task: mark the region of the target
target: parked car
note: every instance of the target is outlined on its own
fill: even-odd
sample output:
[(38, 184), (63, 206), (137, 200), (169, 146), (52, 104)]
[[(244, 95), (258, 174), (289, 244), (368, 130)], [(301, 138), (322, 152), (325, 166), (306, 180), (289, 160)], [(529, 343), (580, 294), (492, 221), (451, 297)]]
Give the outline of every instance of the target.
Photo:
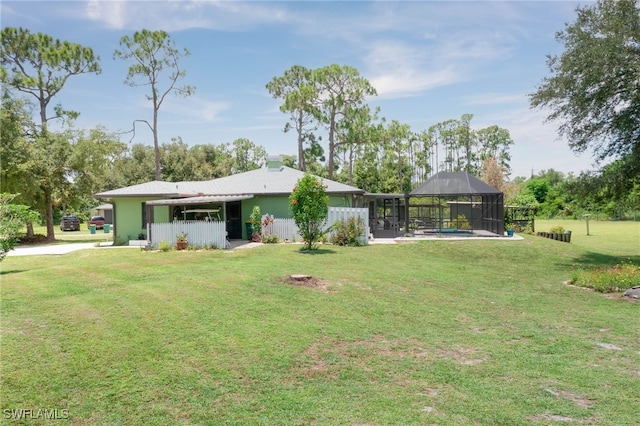
[(91, 225), (95, 225), (97, 230), (98, 229), (102, 229), (104, 226), (106, 222), (105, 218), (101, 216), (92, 216), (88, 222), (89, 229)]
[(73, 231), (79, 231), (80, 229), (80, 220), (75, 216), (64, 216), (61, 220), (60, 224), (60, 228), (63, 232), (68, 230)]

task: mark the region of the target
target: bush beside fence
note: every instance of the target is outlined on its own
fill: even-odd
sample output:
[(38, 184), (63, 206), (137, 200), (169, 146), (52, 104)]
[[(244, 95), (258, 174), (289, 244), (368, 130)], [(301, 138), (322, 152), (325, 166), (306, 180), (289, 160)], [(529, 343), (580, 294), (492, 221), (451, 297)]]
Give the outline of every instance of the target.
[[(276, 235), (280, 241), (303, 241), (298, 229), (293, 218), (274, 218), (273, 222), (267, 225), (262, 227), (262, 231), (263, 235)], [(361, 218), (366, 225), (368, 214), (368, 208), (362, 208), (330, 207), (328, 213), (326, 228), (332, 226), (336, 221), (349, 219), (350, 217)], [(359, 243), (363, 245), (367, 244), (369, 231), (367, 225), (359, 238)], [(332, 232), (329, 232), (328, 237), (331, 238)]]

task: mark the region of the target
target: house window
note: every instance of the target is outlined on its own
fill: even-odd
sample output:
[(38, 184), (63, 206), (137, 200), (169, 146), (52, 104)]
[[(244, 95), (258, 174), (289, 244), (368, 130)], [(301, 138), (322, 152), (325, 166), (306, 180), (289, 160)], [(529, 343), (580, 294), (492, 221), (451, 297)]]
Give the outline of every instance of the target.
[(141, 217), (142, 221), (142, 225), (141, 227), (142, 229), (146, 228), (147, 222), (152, 223), (154, 222), (154, 207), (150, 207), (150, 216), (151, 217), (147, 218), (147, 211), (146, 204), (144, 201), (141, 205), (142, 214)]

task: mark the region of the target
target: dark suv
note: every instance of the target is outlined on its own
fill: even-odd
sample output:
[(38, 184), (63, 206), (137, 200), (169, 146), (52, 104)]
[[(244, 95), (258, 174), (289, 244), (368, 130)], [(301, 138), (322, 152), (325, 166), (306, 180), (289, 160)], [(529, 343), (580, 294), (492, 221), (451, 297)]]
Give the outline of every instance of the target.
[(92, 216), (89, 221), (88, 223), (88, 227), (92, 226), (92, 225), (96, 226), (96, 229), (103, 229), (106, 222), (105, 218), (101, 216)]
[(60, 228), (63, 232), (68, 230), (73, 231), (79, 231), (80, 229), (80, 222), (77, 216), (64, 216), (61, 220), (60, 224)]

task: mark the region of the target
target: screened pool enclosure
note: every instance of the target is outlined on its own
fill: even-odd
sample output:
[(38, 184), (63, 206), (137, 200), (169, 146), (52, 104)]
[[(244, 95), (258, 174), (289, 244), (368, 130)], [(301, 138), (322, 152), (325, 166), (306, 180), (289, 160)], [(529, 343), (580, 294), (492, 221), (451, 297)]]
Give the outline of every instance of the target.
[(409, 194), (408, 228), (416, 234), (425, 233), (444, 233), (484, 231), (485, 235), (492, 234), (502, 236), (504, 232), (504, 216), (503, 193), (467, 172), (439, 172), (420, 185)]

